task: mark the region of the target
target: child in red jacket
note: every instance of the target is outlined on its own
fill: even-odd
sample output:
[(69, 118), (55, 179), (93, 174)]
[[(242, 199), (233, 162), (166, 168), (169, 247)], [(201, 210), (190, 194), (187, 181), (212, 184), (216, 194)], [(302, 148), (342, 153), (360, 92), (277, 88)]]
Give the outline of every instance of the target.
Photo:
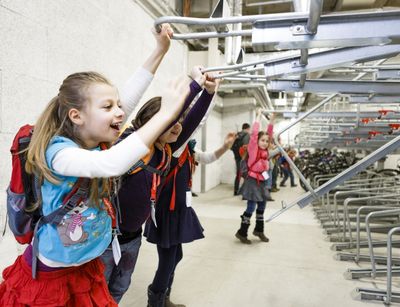
[(240, 228), (235, 235), (242, 243), (251, 244), (251, 241), (247, 238), (247, 234), (251, 217), (257, 206), (256, 215), (256, 225), (253, 234), (258, 237), (264, 242), (268, 242), (269, 240), (264, 233), (264, 213), (266, 205), (266, 202), (270, 197), (267, 187), (267, 183), (269, 166), (268, 158), (269, 158), (268, 150), (269, 142), (273, 132), (273, 124), (269, 124), (266, 132), (262, 131), (259, 132), (261, 114), (261, 109), (257, 109), (257, 118), (253, 124), (250, 139), (247, 150), (248, 158), (247, 164), (248, 170), (248, 174), (244, 181), (241, 191), (244, 200), (247, 200), (247, 207), (241, 218), (241, 224)]

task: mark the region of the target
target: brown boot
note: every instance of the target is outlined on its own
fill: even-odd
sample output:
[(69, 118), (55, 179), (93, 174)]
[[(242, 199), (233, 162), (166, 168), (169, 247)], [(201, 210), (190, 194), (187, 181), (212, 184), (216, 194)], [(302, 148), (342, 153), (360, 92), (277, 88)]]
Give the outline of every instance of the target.
[(254, 230), (253, 232), (253, 236), (254, 235), (260, 238), (261, 241), (265, 242), (269, 242), (269, 238), (265, 236), (266, 235), (262, 232), (258, 232)]
[[(174, 303), (170, 301), (170, 296), (171, 288), (168, 288), (166, 294), (165, 304), (164, 307), (186, 307), (186, 305), (180, 304), (174, 304)], [(173, 280), (173, 275), (172, 278)]]
[(244, 236), (239, 233), (239, 229), (235, 235), (235, 237), (239, 239), (242, 243), (247, 244), (252, 244), (251, 240), (248, 239), (247, 236)]
[(180, 304), (175, 304), (171, 302), (169, 297), (166, 297), (165, 303), (165, 307), (186, 307), (186, 305)]
[(263, 216), (264, 212), (262, 211), (258, 211), (257, 209), (256, 214), (256, 225), (252, 235), (259, 237), (262, 242), (269, 242), (269, 239), (265, 236), (264, 231), (264, 220)]
[(251, 244), (251, 242), (247, 237), (248, 229), (250, 225), (250, 220), (251, 214), (249, 215), (248, 213), (244, 212), (241, 216), (242, 221), (241, 222), (240, 229), (236, 232), (235, 237), (239, 239), (242, 243), (247, 244)]

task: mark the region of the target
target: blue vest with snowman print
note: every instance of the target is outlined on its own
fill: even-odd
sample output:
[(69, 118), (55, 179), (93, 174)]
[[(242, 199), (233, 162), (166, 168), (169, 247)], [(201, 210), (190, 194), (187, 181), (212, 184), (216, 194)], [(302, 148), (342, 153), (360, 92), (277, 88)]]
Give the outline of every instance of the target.
[[(76, 207), (63, 217), (62, 222), (58, 225), (45, 224), (38, 230), (39, 244), (39, 259), (46, 264), (52, 266), (52, 263), (59, 264), (53, 266), (74, 266), (82, 264), (100, 256), (106, 249), (109, 245), (111, 241), (111, 220), (101, 201), (100, 205), (101, 209), (89, 204), (85, 201)], [(47, 215), (56, 210), (62, 204), (64, 197), (70, 192), (78, 177), (73, 177), (63, 176), (54, 172), (59, 179), (60, 183), (55, 185), (45, 179), (41, 188), (42, 198), (42, 207), (43, 215)], [(63, 137), (57, 136), (52, 138), (46, 151), (46, 160), (49, 168), (52, 170), (52, 160), (59, 151), (67, 147), (80, 147), (70, 139)]]

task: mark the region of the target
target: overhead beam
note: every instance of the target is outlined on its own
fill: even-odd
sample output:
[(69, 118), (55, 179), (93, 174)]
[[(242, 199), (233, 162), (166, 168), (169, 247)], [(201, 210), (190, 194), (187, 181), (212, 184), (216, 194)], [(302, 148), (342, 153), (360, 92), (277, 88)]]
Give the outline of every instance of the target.
[(333, 47), (341, 47), (358, 46), (377, 45), (395, 43), (399, 41), (400, 37), (400, 11), (384, 11), (386, 12), (363, 13), (355, 13), (321, 16), (318, 27), (318, 32), (312, 36), (308, 35), (304, 29), (307, 22), (307, 18), (283, 17), (282, 19), (272, 20), (258, 21), (253, 24), (252, 41), (253, 49), (257, 52), (276, 50)]
[(350, 96), (349, 99), (349, 103), (352, 104), (393, 104), (400, 103), (400, 96), (371, 96), (373, 97), (365, 96)]
[(400, 53), (400, 45), (396, 44), (397, 45), (373, 46), (337, 49), (321, 52), (308, 55), (308, 62), (305, 66), (301, 61), (301, 56), (288, 57), (281, 59), (266, 62), (264, 65), (265, 75), (269, 78), (276, 78), (296, 74), (300, 74), (329, 69), (340, 66), (354, 64), (354, 63), (370, 61), (394, 56)]
[(300, 85), (298, 80), (272, 80), (267, 84), (268, 90), (273, 91), (296, 92), (300, 91), (310, 93), (334, 93), (375, 94), (397, 95), (400, 94), (400, 82), (366, 81), (353, 81), (331, 80), (308, 80), (302, 88)]
[[(377, 111), (360, 112), (358, 113), (355, 111), (331, 111), (327, 112), (315, 112), (309, 115), (308, 118), (333, 118), (331, 117), (340, 118), (374, 118), (379, 119), (377, 118), (390, 119), (400, 119), (400, 113), (395, 111), (385, 114), (387, 115), (382, 116), (382, 114)], [(299, 117), (304, 115), (306, 113), (299, 113), (292, 111), (294, 112), (289, 112), (283, 113), (283, 117), (289, 118), (292, 117)]]
[(400, 79), (400, 70), (398, 69), (394, 69), (392, 70), (378, 70), (376, 74), (376, 79), (380, 80), (389, 79)]

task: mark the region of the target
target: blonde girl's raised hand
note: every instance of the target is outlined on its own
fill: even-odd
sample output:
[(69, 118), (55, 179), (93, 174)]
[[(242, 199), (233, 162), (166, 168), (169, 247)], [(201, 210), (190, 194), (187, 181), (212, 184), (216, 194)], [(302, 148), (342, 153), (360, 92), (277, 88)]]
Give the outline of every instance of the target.
[(214, 74), (205, 73), (205, 80), (204, 87), (206, 91), (210, 94), (214, 94), (217, 89), (220, 82), (220, 79), (216, 79)]
[(160, 109), (151, 119), (136, 132), (145, 145), (150, 147), (174, 119), (178, 116), (184, 105), (185, 99), (189, 95), (190, 89), (188, 80), (183, 76), (170, 81), (162, 96)]
[(176, 118), (179, 114), (184, 104), (186, 97), (189, 95), (190, 89), (188, 80), (182, 76), (175, 79), (169, 82), (169, 84), (162, 95), (161, 106), (159, 113), (164, 113), (172, 119)]
[(144, 68), (154, 75), (158, 68), (165, 55), (169, 49), (171, 41), (171, 38), (173, 34), (172, 28), (167, 24), (163, 24), (161, 27), (161, 32), (157, 33), (154, 28), (151, 30), (156, 40), (156, 47), (154, 50), (146, 60), (143, 65), (143, 69)]
[(152, 28), (152, 32), (157, 42), (157, 49), (161, 52), (165, 54), (169, 49), (171, 43), (171, 39), (173, 35), (173, 31), (170, 25), (168, 24), (162, 24), (161, 26), (161, 30), (158, 34), (154, 28)]
[(202, 72), (203, 67), (201, 66), (194, 66), (191, 70), (189, 74), (189, 77), (193, 80), (197, 82), (201, 87), (203, 87), (206, 80), (206, 76)]

